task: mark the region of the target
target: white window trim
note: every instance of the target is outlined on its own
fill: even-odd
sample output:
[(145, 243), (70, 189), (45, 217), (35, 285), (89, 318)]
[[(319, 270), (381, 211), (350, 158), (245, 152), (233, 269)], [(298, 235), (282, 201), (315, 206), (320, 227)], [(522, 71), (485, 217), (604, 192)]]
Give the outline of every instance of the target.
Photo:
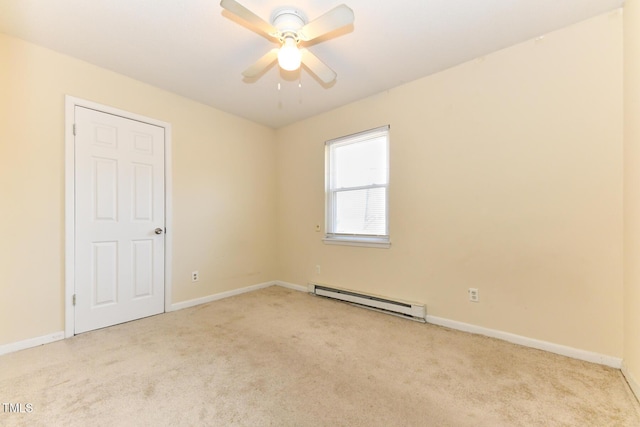
[(357, 246), (362, 247), (385, 248), (391, 248), (391, 243), (388, 237), (374, 237), (368, 238), (364, 236), (355, 236), (333, 235), (326, 235), (323, 241), (325, 244), (334, 245)]
[[(386, 215), (387, 235), (356, 235), (327, 232), (322, 240), (324, 244), (380, 248), (390, 248), (391, 244), (390, 240), (389, 221), (389, 177), (387, 174), (387, 184), (383, 185), (375, 184), (361, 188), (378, 188), (383, 187), (387, 189), (386, 206), (385, 211)], [(335, 213), (329, 213), (329, 209), (336, 208), (331, 199), (333, 193), (329, 191), (330, 179), (329, 175), (330, 171), (330, 150), (325, 149), (325, 230), (332, 230), (332, 223)], [(333, 139), (325, 142), (325, 148), (339, 141), (343, 141), (348, 139), (350, 143), (356, 142), (360, 139), (370, 139), (374, 133), (388, 133), (390, 129), (390, 125), (385, 125), (380, 127)], [(389, 144), (387, 144), (387, 150), (389, 149)], [(389, 154), (387, 151), (387, 159)]]

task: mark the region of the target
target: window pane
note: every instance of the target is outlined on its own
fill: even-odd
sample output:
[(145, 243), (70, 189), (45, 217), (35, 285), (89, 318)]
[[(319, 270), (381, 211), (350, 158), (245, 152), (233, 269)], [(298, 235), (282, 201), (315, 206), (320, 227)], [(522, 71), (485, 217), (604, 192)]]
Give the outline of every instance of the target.
[(340, 191), (336, 193), (336, 220), (334, 232), (340, 234), (351, 234), (382, 235), (386, 235), (386, 188), (374, 188), (358, 190)]
[(360, 142), (343, 145), (337, 144), (333, 147), (334, 152), (332, 158), (334, 162), (334, 173), (332, 185), (333, 188), (341, 188), (363, 186), (375, 184), (386, 184), (388, 175), (387, 170), (387, 151), (386, 136), (365, 140)]

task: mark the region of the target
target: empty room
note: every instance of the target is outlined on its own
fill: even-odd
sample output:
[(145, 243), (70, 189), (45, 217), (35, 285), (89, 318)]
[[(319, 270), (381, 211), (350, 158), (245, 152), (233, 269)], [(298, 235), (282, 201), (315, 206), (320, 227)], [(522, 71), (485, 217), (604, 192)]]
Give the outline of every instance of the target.
[(640, 0), (405, 0), (397, 2), (293, 0), (93, 0), (0, 0), (0, 425), (425, 426), (640, 426)]

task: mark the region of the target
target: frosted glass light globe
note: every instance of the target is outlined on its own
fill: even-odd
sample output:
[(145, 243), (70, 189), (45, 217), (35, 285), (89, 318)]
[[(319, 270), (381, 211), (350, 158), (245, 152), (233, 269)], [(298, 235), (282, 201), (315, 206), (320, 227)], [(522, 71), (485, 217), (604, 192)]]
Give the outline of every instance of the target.
[(281, 68), (288, 71), (292, 71), (296, 70), (300, 67), (301, 61), (301, 53), (297, 46), (296, 41), (290, 37), (286, 37), (283, 44), (278, 53), (278, 62)]

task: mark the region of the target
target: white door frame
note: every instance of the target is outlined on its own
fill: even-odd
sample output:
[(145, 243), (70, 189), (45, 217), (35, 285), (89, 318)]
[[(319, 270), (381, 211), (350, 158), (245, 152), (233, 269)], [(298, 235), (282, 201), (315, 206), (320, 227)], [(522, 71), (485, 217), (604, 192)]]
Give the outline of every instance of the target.
[(165, 247), (164, 277), (165, 301), (165, 312), (171, 311), (172, 295), (172, 283), (171, 279), (172, 265), (172, 181), (171, 158), (171, 124), (147, 117), (71, 96), (65, 94), (65, 305), (65, 338), (73, 337), (75, 320), (74, 315), (73, 296), (75, 292), (75, 176), (74, 136), (73, 132), (75, 107), (79, 106), (165, 128), (165, 226), (167, 231), (164, 237)]

